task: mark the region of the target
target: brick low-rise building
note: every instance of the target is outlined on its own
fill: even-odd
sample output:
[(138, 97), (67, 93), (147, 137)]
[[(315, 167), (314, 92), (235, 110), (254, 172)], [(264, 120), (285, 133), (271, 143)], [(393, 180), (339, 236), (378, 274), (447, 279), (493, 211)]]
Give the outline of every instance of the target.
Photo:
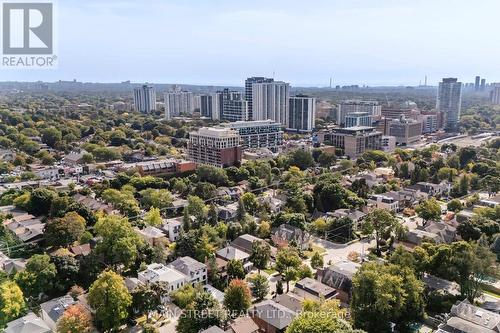
[(240, 142), (240, 137), (237, 131), (231, 128), (213, 127), (204, 127), (195, 132), (191, 132), (188, 145), (188, 156), (191, 161), (202, 164), (206, 164), (218, 167), (226, 167), (236, 165), (240, 163), (242, 150)]

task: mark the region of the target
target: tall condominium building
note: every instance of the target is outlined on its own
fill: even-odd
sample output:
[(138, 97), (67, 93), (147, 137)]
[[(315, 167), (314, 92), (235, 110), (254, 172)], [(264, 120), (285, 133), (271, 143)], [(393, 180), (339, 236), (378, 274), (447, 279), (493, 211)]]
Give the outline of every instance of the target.
[(290, 87), (289, 83), (278, 81), (254, 83), (252, 85), (252, 120), (264, 120), (271, 119), (283, 125), (286, 125), (288, 120), (288, 110), (290, 94)]
[(348, 114), (345, 118), (345, 127), (367, 126), (372, 126), (372, 116), (367, 112), (355, 112)]
[(218, 167), (226, 167), (239, 164), (241, 160), (241, 150), (240, 137), (237, 131), (231, 128), (215, 127), (203, 127), (194, 132), (190, 132), (188, 146), (188, 156), (189, 160), (202, 164), (206, 164)]
[(226, 121), (234, 122), (235, 121), (245, 121), (249, 120), (248, 101), (244, 100), (241, 92), (229, 90), (227, 88), (220, 92), (217, 93), (218, 99), (222, 106), (220, 110), (220, 119)]
[(195, 111), (200, 112), (201, 106), (201, 96), (197, 95), (194, 95), (193, 98), (193, 111)]
[(223, 127), (230, 128), (235, 130), (239, 133), (241, 140), (240, 142), (243, 149), (254, 148), (267, 148), (274, 152), (277, 152), (279, 147), (283, 145), (283, 136), (284, 134), (281, 125), (271, 120), (263, 120), (259, 121), (240, 121), (229, 123), (224, 123), (220, 125)]
[(480, 90), (483, 91), (485, 90), (486, 86), (486, 79), (482, 78), (484, 79), (481, 79)]
[(340, 103), (337, 108), (336, 120), (337, 124), (344, 126), (345, 124), (345, 117), (349, 114), (357, 112), (366, 112), (374, 118), (379, 118), (381, 115), (382, 106), (378, 102), (374, 101), (347, 100)]
[(259, 77), (250, 77), (245, 80), (245, 99), (248, 103), (248, 107), (249, 119), (252, 120), (258, 120), (253, 118), (253, 84), (256, 83), (267, 83), (272, 82), (275, 80), (271, 78)]
[(372, 150), (381, 150), (381, 145), (382, 133), (377, 131), (372, 127), (359, 126), (359, 127), (340, 128), (334, 129), (331, 132), (325, 133), (324, 138), (325, 144), (330, 144), (343, 151), (344, 155), (348, 156), (351, 158), (356, 158), (363, 154), (365, 151)]
[(479, 91), (480, 87), (480, 76), (476, 76), (475, 78), (475, 82), (474, 87), (476, 91)]
[(194, 100), (192, 92), (184, 91), (171, 91), (164, 94), (165, 106), (165, 118), (170, 119), (173, 117), (178, 116), (182, 114), (191, 114), (194, 110)]
[(444, 118), (443, 124), (445, 129), (455, 129), (457, 125), (460, 115), (461, 108), (462, 88), (462, 83), (458, 82), (456, 78), (444, 78), (439, 84), (436, 107), (438, 111), (442, 113)]
[(495, 86), (497, 87), (494, 87), (490, 95), (491, 99), (491, 103), (500, 105), (500, 86)]
[(423, 122), (411, 119), (405, 119), (403, 116), (401, 119), (397, 119), (392, 121), (389, 126), (389, 135), (396, 137), (396, 143), (400, 145), (405, 145), (419, 141), (421, 139), (422, 131), (422, 123)]
[(214, 94), (209, 94), (205, 95), (201, 95), (200, 98), (200, 115), (203, 117), (207, 117), (215, 120), (220, 118), (219, 117), (218, 112), (216, 112), (216, 95)]
[(310, 132), (314, 129), (315, 125), (316, 103), (316, 99), (312, 97), (305, 95), (298, 95), (289, 98), (288, 114), (285, 125), (287, 130), (291, 130), (301, 132)]
[(135, 110), (144, 113), (148, 113), (152, 111), (156, 110), (156, 95), (154, 87), (149, 85), (141, 85), (143, 86), (134, 89), (134, 102)]

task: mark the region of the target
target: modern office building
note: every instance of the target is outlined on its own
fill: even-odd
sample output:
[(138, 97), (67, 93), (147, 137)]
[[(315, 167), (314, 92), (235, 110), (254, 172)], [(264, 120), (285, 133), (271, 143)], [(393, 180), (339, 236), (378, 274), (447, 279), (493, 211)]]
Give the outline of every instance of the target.
[(423, 122), (411, 119), (406, 119), (403, 117), (399, 119), (392, 120), (389, 126), (389, 135), (396, 137), (396, 144), (401, 145), (405, 145), (413, 143), (418, 141), (421, 139), (422, 131), (422, 123)]
[(372, 116), (372, 118), (377, 118), (381, 116), (382, 106), (378, 102), (374, 101), (347, 100), (340, 103), (337, 108), (337, 112), (335, 117), (336, 123), (342, 126), (345, 126), (345, 117), (349, 114), (360, 112), (365, 112)]
[(256, 148), (267, 148), (273, 152), (277, 152), (279, 147), (283, 144), (283, 136), (284, 134), (281, 125), (271, 120), (264, 120), (260, 121), (240, 121), (229, 123), (225, 123), (221, 124), (222, 127), (234, 129), (240, 134), (240, 142), (243, 149)]
[(500, 86), (493, 87), (493, 91), (492, 89), (490, 96), (491, 98), (491, 102), (494, 104), (500, 105)]
[(445, 129), (451, 130), (456, 129), (457, 125), (460, 115), (461, 108), (462, 88), (462, 83), (458, 82), (456, 78), (444, 78), (439, 84), (436, 107), (439, 112), (442, 112), (443, 116), (443, 124)]
[(422, 123), (422, 133), (426, 134), (427, 133), (432, 133), (437, 131), (438, 129), (438, 118), (437, 114), (422, 114), (419, 118), (419, 119)]
[(418, 114), (418, 109), (409, 107), (383, 107), (381, 113), (383, 118), (384, 117), (390, 119), (399, 119), (403, 116), (406, 118), (411, 118)]
[(312, 97), (305, 95), (298, 95), (289, 98), (288, 115), (287, 120), (285, 125), (287, 130), (295, 131), (300, 132), (310, 132), (314, 129), (315, 125), (316, 103), (316, 99)]
[(173, 117), (179, 116), (183, 114), (192, 114), (194, 110), (194, 98), (192, 92), (184, 91), (171, 91), (164, 94), (165, 106), (165, 118), (170, 119)]
[(381, 140), (381, 150), (383, 150), (385, 152), (392, 152), (395, 150), (396, 146), (396, 137), (392, 136), (384, 135), (382, 135)]
[(150, 85), (143, 85), (140, 87), (134, 88), (134, 106), (136, 111), (144, 113), (148, 113), (156, 110), (156, 93), (154, 87)]
[(269, 83), (274, 81), (275, 80), (271, 78), (259, 77), (250, 77), (245, 80), (245, 97), (244, 99), (248, 102), (248, 106), (249, 120), (258, 120), (253, 118), (253, 84), (256, 83)]
[(288, 110), (290, 94), (290, 85), (287, 83), (279, 81), (268, 82), (252, 83), (252, 103), (251, 120), (265, 120), (270, 119), (286, 126), (288, 119)]
[(218, 167), (226, 167), (239, 164), (241, 160), (241, 153), (242, 151), (238, 131), (230, 128), (218, 127), (203, 127), (189, 134), (188, 151), (188, 156), (189, 160), (202, 164), (206, 164)]
[(369, 113), (365, 112), (354, 112), (347, 115), (346, 114), (345, 121), (345, 127), (367, 126), (372, 126), (372, 117)]
[(342, 149), (343, 154), (351, 158), (356, 158), (363, 154), (365, 151), (372, 150), (381, 150), (381, 145), (382, 133), (377, 131), (372, 127), (358, 126), (360, 127), (339, 128), (333, 129), (329, 132), (325, 133), (324, 138), (325, 144), (330, 144), (334, 146), (338, 149)]

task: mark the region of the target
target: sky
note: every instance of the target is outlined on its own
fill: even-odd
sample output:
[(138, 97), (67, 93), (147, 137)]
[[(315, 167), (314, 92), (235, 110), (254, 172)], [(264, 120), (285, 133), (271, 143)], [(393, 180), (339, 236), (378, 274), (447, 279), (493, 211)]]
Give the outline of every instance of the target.
[(58, 65), (57, 69), (0, 69), (0, 81), (50, 81), (75, 79), (86, 82), (117, 82), (121, 81), (213, 85), (242, 85), (247, 76), (266, 76), (289, 82), (294, 86), (328, 86), (330, 77), (333, 77), (333, 85), (418, 85), (428, 75), (428, 84), (435, 84), (443, 77), (457, 77), (463, 82), (473, 82), (476, 75), (484, 76), (490, 82), (500, 82), (499, 0), (300, 0), (134, 0), (56, 0), (56, 32)]

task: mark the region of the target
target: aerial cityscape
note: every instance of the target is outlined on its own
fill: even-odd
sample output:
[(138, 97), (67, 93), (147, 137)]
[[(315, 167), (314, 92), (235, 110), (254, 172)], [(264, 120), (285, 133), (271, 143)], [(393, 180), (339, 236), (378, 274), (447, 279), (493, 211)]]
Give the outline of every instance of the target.
[[(3, 1), (3, 55), (0, 86), (0, 331), (8, 333), (92, 333), (96, 332), (169, 333), (376, 333), (381, 332), (500, 333), (500, 51), (493, 41), (500, 4), (487, 0), (479, 5), (468, 1), (379, 2), (357, 1), (268, 2), (202, 1), (69, 1), (24, 3)], [(473, 17), (461, 42), (450, 33), (451, 13), (458, 19)], [(412, 53), (404, 30), (424, 55), (408, 54), (405, 62), (391, 62), (392, 57), (404, 57), (395, 41)], [(316, 21), (328, 15), (352, 23), (335, 43), (336, 22)], [(414, 21), (444, 13), (441, 21), (414, 29)], [(355, 55), (341, 46), (352, 46), (349, 34), (360, 43)], [(393, 28), (387, 50), (378, 36)], [(289, 27), (294, 37), (277, 35), (271, 30)], [(473, 62), (465, 41), (479, 46)], [(324, 44), (310, 32), (321, 26)], [(394, 26), (388, 27), (387, 15), (412, 14), (406, 17), (394, 15)], [(288, 21), (303, 16), (300, 30)], [(271, 36), (261, 36), (263, 21)], [(248, 22), (257, 24), (255, 34), (249, 31)], [(213, 68), (198, 68), (211, 61)]]

